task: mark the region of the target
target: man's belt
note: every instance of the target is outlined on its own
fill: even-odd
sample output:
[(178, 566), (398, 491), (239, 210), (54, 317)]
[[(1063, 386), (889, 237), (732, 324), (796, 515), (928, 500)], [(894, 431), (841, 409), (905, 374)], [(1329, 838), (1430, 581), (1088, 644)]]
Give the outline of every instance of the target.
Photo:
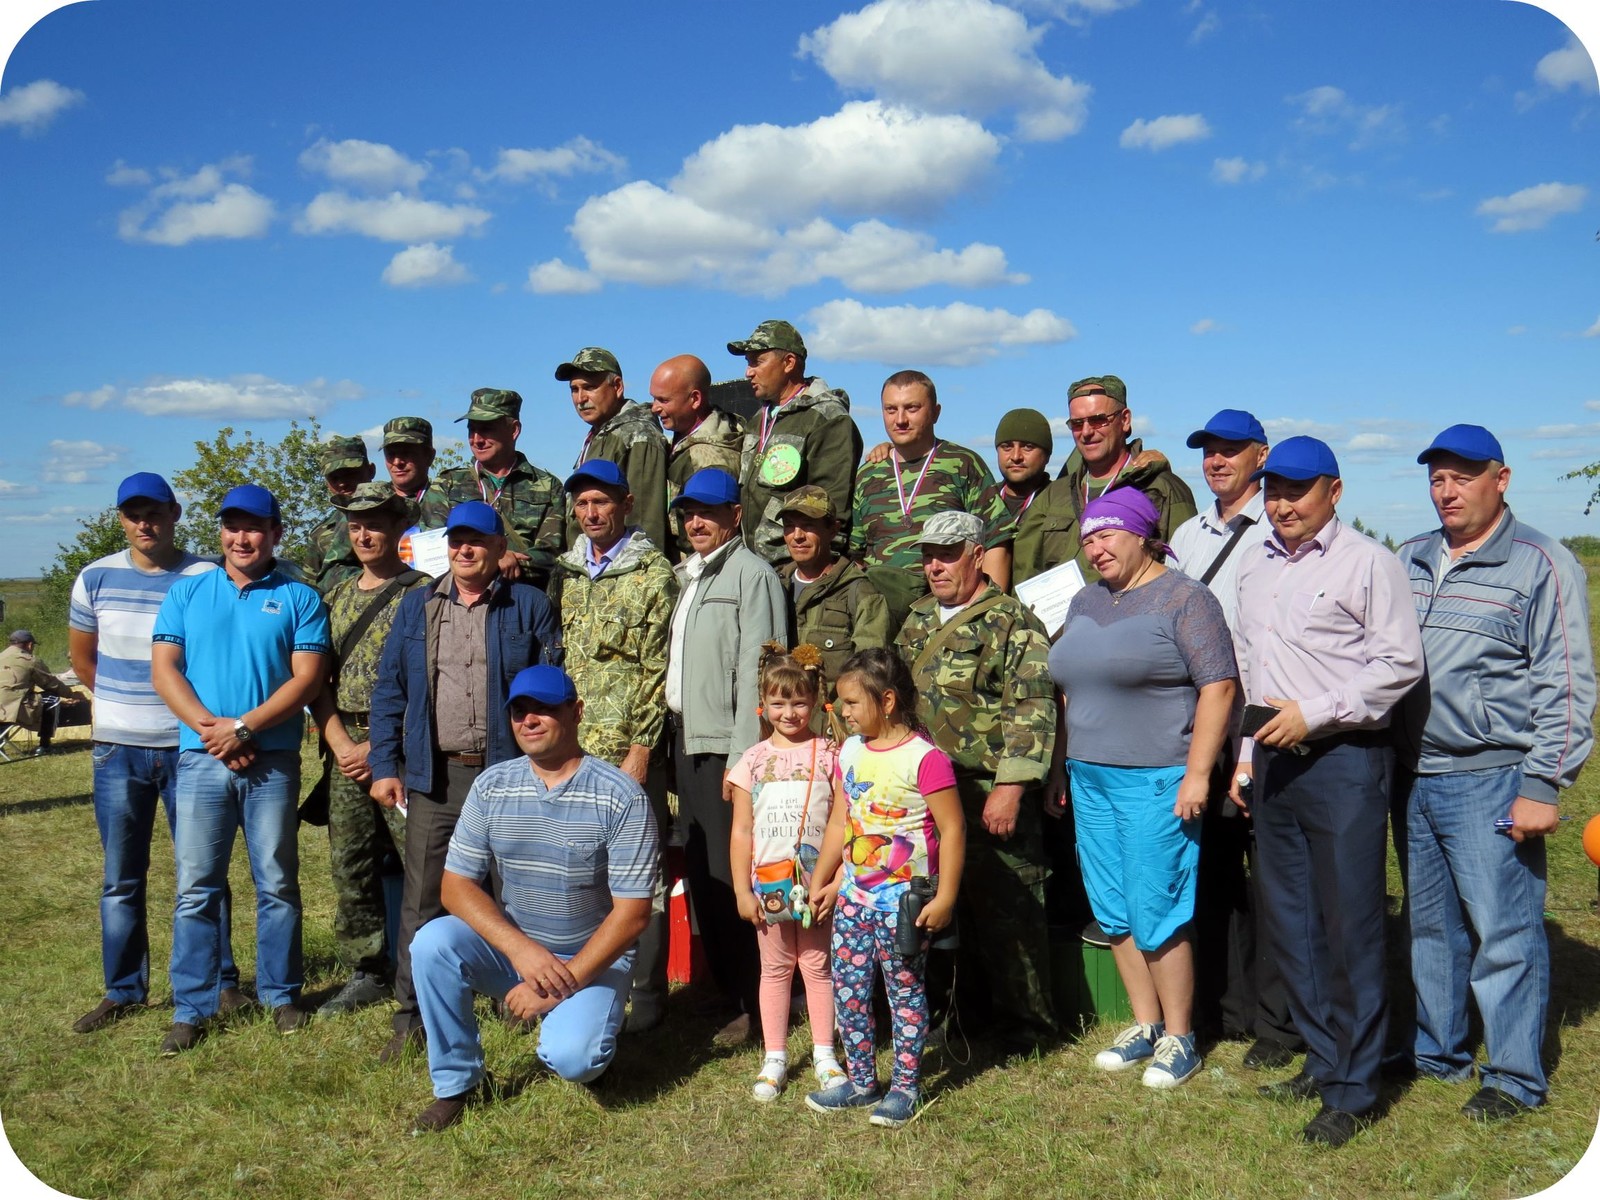
[(476, 752), (444, 752), (443, 756), (449, 762), (460, 766), (480, 768), (484, 765), (485, 757), (482, 751)]

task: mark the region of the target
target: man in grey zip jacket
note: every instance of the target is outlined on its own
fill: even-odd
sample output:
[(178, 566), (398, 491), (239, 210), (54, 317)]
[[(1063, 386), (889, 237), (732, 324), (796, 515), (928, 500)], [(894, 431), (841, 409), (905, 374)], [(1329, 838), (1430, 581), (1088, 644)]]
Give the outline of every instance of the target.
[(1591, 748), (1596, 691), (1584, 574), (1572, 555), (1555, 540), (1517, 521), (1503, 500), (1511, 474), (1497, 439), (1482, 426), (1456, 425), (1444, 430), (1422, 454), (1441, 528), (1406, 542), (1398, 553), (1410, 576), (1428, 672), (1400, 709), (1398, 721), (1404, 823), (1400, 859), (1405, 877), (1417, 1015), (1413, 1053), (1418, 1073), (1453, 1081), (1472, 1078), (1474, 1062), (1468, 1039), (1468, 988), (1482, 1017), (1487, 1062), (1478, 1071), (1481, 1088), (1461, 1110), (1481, 1122), (1509, 1118), (1543, 1102), (1548, 1088), (1540, 1054), (1549, 999), (1549, 955), (1543, 923), (1547, 835), (1558, 829), (1557, 793), (1574, 782)]
[(695, 552), (674, 569), (682, 589), (672, 615), (665, 698), (671, 712), (680, 830), (685, 836), (685, 872), (708, 963), (719, 989), (739, 1007), (734, 1019), (718, 1036), (720, 1045), (736, 1044), (751, 1037), (759, 1021), (757, 990), (759, 972), (754, 928), (739, 918), (730, 865), (732, 806), (726, 779), (727, 767), (759, 739), (759, 658), (764, 642), (785, 639), (786, 613), (782, 587), (774, 571), (740, 542), (739, 485), (732, 475), (715, 467), (691, 475), (672, 507), (683, 515), (683, 528)]

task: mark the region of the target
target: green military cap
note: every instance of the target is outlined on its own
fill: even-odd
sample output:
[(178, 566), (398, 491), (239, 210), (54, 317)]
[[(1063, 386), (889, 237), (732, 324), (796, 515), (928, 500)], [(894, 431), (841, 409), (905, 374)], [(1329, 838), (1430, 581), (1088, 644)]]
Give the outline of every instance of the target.
[(370, 461), (364, 440), (359, 436), (335, 436), (323, 442), (318, 454), (320, 468), (325, 477), (339, 470), (366, 467)]
[(803, 359), (806, 355), (806, 348), (801, 336), (792, 324), (781, 320), (769, 320), (761, 322), (745, 340), (726, 343), (730, 354), (741, 356), (768, 350), (777, 350), (793, 353)]
[(804, 485), (791, 491), (784, 497), (778, 516), (793, 512), (814, 519), (838, 520), (838, 515), (831, 497), (825, 489), (816, 485)]
[(940, 547), (966, 542), (981, 545), (985, 534), (984, 520), (975, 514), (957, 510), (947, 510), (928, 517), (916, 544)]
[(383, 447), (402, 444), (416, 444), (432, 447), (432, 429), (430, 421), (419, 417), (398, 417), (390, 420), (384, 425), (382, 443)]
[(585, 374), (621, 374), (620, 366), (616, 357), (608, 350), (598, 347), (584, 347), (577, 352), (570, 361), (561, 363), (555, 370), (555, 378), (559, 381), (569, 381), (574, 375)]
[(1025, 442), (1040, 448), (1048, 454), (1053, 453), (1053, 436), (1048, 419), (1039, 411), (1029, 408), (1012, 409), (1003, 415), (996, 428), (994, 439), (996, 446), (1009, 441)]
[(347, 514), (363, 514), (386, 511), (405, 517), (408, 522), (415, 519), (416, 508), (413, 502), (394, 491), (390, 483), (373, 481), (359, 484), (350, 495), (331, 497), (333, 506)]
[(1069, 389), (1069, 400), (1088, 395), (1105, 394), (1124, 407), (1127, 405), (1127, 391), (1125, 383), (1115, 374), (1095, 377), (1088, 377), (1073, 383)]
[(470, 420), (477, 421), (494, 421), (505, 417), (520, 421), (520, 410), (523, 402), (520, 394), (511, 389), (479, 388), (472, 393), (469, 409), (463, 416), (456, 418), (457, 422)]

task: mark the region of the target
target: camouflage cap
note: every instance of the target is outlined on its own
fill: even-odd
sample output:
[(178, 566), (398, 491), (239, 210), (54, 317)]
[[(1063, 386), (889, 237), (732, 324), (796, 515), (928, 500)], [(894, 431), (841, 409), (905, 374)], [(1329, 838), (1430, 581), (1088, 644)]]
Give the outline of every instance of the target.
[(573, 376), (581, 374), (621, 374), (620, 366), (616, 357), (608, 350), (598, 347), (583, 347), (569, 361), (561, 363), (555, 370), (555, 378), (559, 381), (569, 381)]
[(374, 481), (359, 484), (349, 496), (334, 496), (331, 501), (334, 507), (349, 515), (387, 511), (406, 518), (408, 523), (416, 518), (416, 506), (412, 501), (394, 491), (391, 483)]
[(1127, 391), (1125, 383), (1115, 374), (1095, 377), (1087, 377), (1073, 383), (1069, 389), (1069, 401), (1078, 397), (1097, 394), (1105, 394), (1122, 406), (1127, 407)]
[(838, 516), (830, 494), (823, 488), (816, 485), (805, 485), (791, 491), (784, 497), (778, 515), (793, 513), (816, 519), (838, 520)]
[(981, 545), (985, 534), (985, 526), (983, 520), (975, 514), (957, 510), (947, 510), (933, 515), (926, 520), (916, 544), (930, 546), (951, 546), (964, 541)]
[(318, 458), (321, 471), (325, 477), (339, 470), (366, 467), (370, 461), (364, 440), (359, 436), (341, 436), (335, 435), (326, 440), (319, 449)]
[(793, 353), (803, 359), (807, 352), (802, 337), (791, 323), (781, 320), (768, 320), (760, 323), (745, 340), (726, 343), (730, 354), (741, 356), (768, 350), (778, 350)]
[(493, 421), (505, 418), (519, 420), (522, 401), (521, 395), (512, 389), (479, 388), (472, 393), (469, 410), (455, 421)]
[(432, 446), (432, 429), (430, 421), (419, 417), (397, 417), (386, 422), (383, 429), (382, 446), (386, 448), (392, 445), (413, 444)]

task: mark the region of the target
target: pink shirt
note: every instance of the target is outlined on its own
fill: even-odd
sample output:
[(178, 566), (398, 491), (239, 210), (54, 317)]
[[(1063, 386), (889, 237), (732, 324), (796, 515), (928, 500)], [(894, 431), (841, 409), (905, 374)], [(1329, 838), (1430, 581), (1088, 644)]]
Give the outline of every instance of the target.
[(1314, 537), (1290, 554), (1276, 531), (1239, 565), (1235, 645), (1246, 702), (1261, 705), (1267, 696), (1298, 701), (1311, 737), (1387, 727), (1391, 710), (1423, 674), (1423, 653), (1408, 576), (1396, 556), (1376, 541), (1344, 525), (1335, 517)]

